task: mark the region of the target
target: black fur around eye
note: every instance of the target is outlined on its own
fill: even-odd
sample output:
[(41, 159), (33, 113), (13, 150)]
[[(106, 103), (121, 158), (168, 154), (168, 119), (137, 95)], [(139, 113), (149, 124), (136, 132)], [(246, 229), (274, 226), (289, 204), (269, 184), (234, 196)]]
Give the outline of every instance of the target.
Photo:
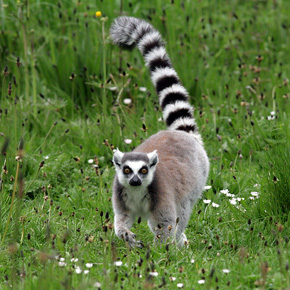
[(128, 174), (132, 172), (130, 168), (128, 167), (124, 167), (123, 172), (124, 174)]
[(141, 168), (139, 172), (142, 174), (147, 174), (148, 172), (148, 168), (146, 167), (142, 167), (144, 168)]

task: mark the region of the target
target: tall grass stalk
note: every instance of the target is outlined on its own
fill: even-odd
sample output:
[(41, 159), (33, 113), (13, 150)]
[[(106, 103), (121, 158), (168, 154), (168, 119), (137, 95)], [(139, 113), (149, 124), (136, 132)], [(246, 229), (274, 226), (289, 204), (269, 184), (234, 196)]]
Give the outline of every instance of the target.
[(5, 228), (3, 236), (1, 243), (1, 249), (4, 243), (7, 232), (9, 225), (12, 214), (14, 201), (15, 197), (16, 190), (18, 177), (20, 164), (20, 159), (17, 163), (17, 165), (15, 179), (13, 190), (11, 201), (10, 209), (9, 212)]
[(106, 72), (106, 41), (105, 24), (108, 18), (104, 17), (102, 19), (101, 17), (102, 27), (102, 35), (103, 53), (102, 58), (103, 76), (103, 80), (102, 99), (102, 110), (104, 113), (107, 112), (107, 108), (106, 89), (106, 79), (107, 81)]

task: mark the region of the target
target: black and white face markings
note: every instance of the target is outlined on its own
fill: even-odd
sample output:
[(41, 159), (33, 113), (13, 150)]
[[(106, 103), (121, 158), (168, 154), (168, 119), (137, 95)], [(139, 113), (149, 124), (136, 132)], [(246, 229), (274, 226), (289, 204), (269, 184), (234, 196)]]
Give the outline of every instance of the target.
[(142, 180), (147, 177), (148, 171), (148, 166), (142, 161), (127, 161), (123, 166), (122, 170), (124, 175), (128, 180), (128, 183), (132, 186), (139, 186), (142, 184)]
[(158, 156), (156, 151), (147, 154), (145, 153), (132, 152), (130, 153), (123, 153), (117, 149), (114, 155), (113, 159), (116, 169), (120, 183), (127, 188), (128, 185), (133, 186), (139, 186), (143, 185), (148, 186), (152, 182), (156, 164), (158, 163)]

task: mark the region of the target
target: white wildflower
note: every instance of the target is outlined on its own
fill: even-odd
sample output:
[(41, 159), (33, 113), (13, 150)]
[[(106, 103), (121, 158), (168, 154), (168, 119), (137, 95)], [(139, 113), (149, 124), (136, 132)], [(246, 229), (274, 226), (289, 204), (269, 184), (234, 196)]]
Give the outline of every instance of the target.
[(212, 207), (218, 208), (220, 205), (213, 202), (212, 205)]
[(59, 264), (58, 265), (61, 267), (67, 266), (66, 265), (66, 263), (62, 261), (61, 261), (57, 263)]
[(130, 98), (126, 98), (123, 100), (124, 104), (128, 105), (132, 103), (132, 100)]
[(112, 91), (118, 90), (117, 89), (117, 87), (116, 86), (108, 88)]
[(131, 144), (132, 142), (132, 140), (130, 139), (126, 139), (123, 141), (127, 144)]
[(206, 200), (206, 199), (202, 201), (206, 204), (210, 204), (211, 202), (211, 200)]
[(237, 203), (236, 199), (234, 198), (230, 199), (229, 201), (232, 205), (236, 205)]
[(147, 90), (148, 89), (144, 87), (140, 87), (139, 90), (142, 92), (146, 92)]
[(184, 284), (183, 286), (183, 283), (178, 283), (177, 286), (179, 288), (183, 288)]
[(222, 189), (224, 190), (220, 190), (220, 193), (224, 194), (228, 194), (229, 192), (229, 190), (227, 189)]
[(86, 267), (89, 268), (93, 267), (93, 263), (86, 263)]
[(90, 164), (92, 164), (94, 161), (94, 159), (89, 159), (88, 162)]
[(77, 267), (75, 271), (78, 275), (79, 274), (83, 272), (82, 271), (80, 267)]
[(77, 262), (78, 260), (78, 258), (73, 258), (69, 261), (73, 262)]
[(101, 283), (100, 282), (96, 282), (94, 285), (94, 287), (99, 288), (101, 287)]
[(200, 281), (199, 279), (198, 284), (204, 284), (205, 282), (205, 280), (203, 279), (201, 280)]
[(193, 263), (196, 261), (193, 259), (192, 258), (190, 262)]
[(208, 185), (206, 186), (204, 186), (204, 190), (208, 190), (213, 186)]
[(158, 272), (149, 272), (149, 275), (156, 277), (158, 276)]
[(259, 196), (259, 192), (251, 192), (251, 195), (255, 197), (258, 197)]
[(222, 269), (223, 273), (227, 274), (231, 272), (230, 271), (229, 269), (223, 269), (223, 271)]
[(121, 261), (116, 261), (115, 260), (114, 265), (119, 267), (120, 266), (124, 263)]
[(270, 113), (273, 117), (275, 115), (275, 111), (271, 111)]
[(176, 277), (170, 277), (171, 278), (169, 278), (171, 282), (172, 280), (172, 282), (176, 280)]
[(49, 156), (45, 156), (44, 159), (49, 159)]
[(88, 274), (89, 272), (89, 270), (84, 270), (84, 274)]
[(59, 260), (62, 262), (66, 261), (65, 260), (65, 258), (61, 257)]

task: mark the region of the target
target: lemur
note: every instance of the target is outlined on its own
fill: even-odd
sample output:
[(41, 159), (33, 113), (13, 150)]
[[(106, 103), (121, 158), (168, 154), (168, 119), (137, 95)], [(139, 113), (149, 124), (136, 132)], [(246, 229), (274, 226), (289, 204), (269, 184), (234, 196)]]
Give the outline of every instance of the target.
[(189, 220), (194, 203), (200, 198), (208, 176), (209, 168), (209, 161), (193, 115), (193, 109), (189, 102), (189, 94), (182, 84), (165, 49), (165, 45), (160, 33), (150, 24), (143, 20), (132, 17), (121, 16), (115, 19), (110, 29), (110, 35), (113, 43), (123, 48), (132, 49), (137, 46), (145, 60), (145, 64), (149, 70), (152, 81), (158, 94), (160, 107), (162, 108), (163, 118), (167, 126), (167, 130), (161, 131), (146, 140), (132, 152), (123, 153), (117, 149), (114, 153), (113, 160), (116, 172), (113, 187), (114, 228), (117, 236), (126, 240), (131, 247), (138, 246), (140, 242), (136, 240), (136, 235), (130, 231), (135, 219), (140, 217), (146, 220), (157, 241), (166, 242), (169, 237), (180, 245), (187, 243), (187, 239), (184, 231)]

